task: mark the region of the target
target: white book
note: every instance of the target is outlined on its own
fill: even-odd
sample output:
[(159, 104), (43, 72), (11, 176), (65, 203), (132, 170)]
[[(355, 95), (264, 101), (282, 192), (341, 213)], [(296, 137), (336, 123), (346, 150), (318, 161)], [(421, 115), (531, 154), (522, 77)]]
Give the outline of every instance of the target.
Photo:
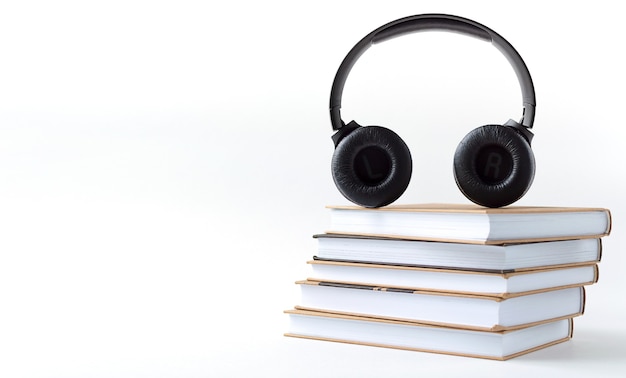
[(297, 282), (301, 288), (300, 304), (296, 308), (301, 309), (409, 321), (460, 328), (494, 331), (522, 328), (537, 323), (582, 315), (586, 299), (583, 286), (546, 291), (507, 298), (487, 296), (412, 290), (400, 288), (344, 284), (331, 282), (305, 281)]
[(393, 205), (375, 209), (352, 206), (341, 206), (329, 207), (331, 213), (329, 233), (380, 236), (425, 240), (482, 244), (499, 244), (586, 238), (598, 238), (609, 234), (611, 227), (611, 216), (609, 210), (601, 208), (557, 207), (529, 207), (513, 206), (501, 208), (486, 208), (475, 205), (431, 204), (418, 204), (414, 205)]
[(315, 259), (351, 262), (361, 262), (383, 264), (392, 264), (423, 267), (436, 267), (456, 269), (481, 270), (504, 273), (540, 267), (568, 265), (600, 261), (602, 252), (601, 239), (596, 238), (517, 244), (493, 245), (457, 243), (381, 238), (329, 234), (315, 235), (316, 244)]
[(404, 266), (338, 262), (332, 261), (309, 261), (310, 273), (308, 280), (386, 287), (395, 287), (416, 290), (438, 291), (495, 296), (505, 298), (550, 289), (593, 284), (598, 280), (598, 266), (594, 263), (578, 266), (526, 270), (521, 272), (503, 273), (410, 267)]
[(572, 319), (565, 319), (536, 325), (511, 331), (492, 332), (458, 329), (425, 325), (416, 323), (333, 314), (312, 311), (288, 310), (289, 320), (289, 328), (285, 336), (372, 346), (457, 355), (499, 360), (505, 360), (569, 340), (571, 338), (573, 325)]

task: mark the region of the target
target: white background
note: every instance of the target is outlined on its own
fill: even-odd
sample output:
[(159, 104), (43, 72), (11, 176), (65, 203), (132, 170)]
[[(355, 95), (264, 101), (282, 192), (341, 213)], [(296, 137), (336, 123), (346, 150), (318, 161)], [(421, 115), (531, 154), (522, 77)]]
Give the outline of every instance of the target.
[[(620, 223), (624, 213), (624, 59), (622, 38), (625, 33), (617, 2), (388, 1), (321, 2), (59, 1), (55, 2), (5, 1), (0, 4), (0, 377), (58, 377), (435, 376), (619, 376), (625, 367), (624, 234)], [(501, 33), (523, 55), (535, 82), (538, 103), (533, 148), (537, 162), (535, 183), (519, 205), (601, 206), (611, 209), (615, 228), (605, 241), (599, 283), (588, 288), (586, 313), (576, 321), (573, 341), (503, 363), (455, 357), (283, 338), (287, 320), (282, 311), (297, 304), (296, 280), (304, 278), (314, 245), (310, 235), (324, 231), (328, 221), (324, 205), (346, 203), (333, 186), (329, 167), (333, 149), (327, 106), (332, 79), (343, 57), (360, 38), (382, 24), (401, 17), (426, 12), (450, 13), (474, 19)], [(344, 92), (344, 119), (391, 127), (407, 141), (414, 158), (412, 184), (398, 202), (466, 202), (453, 183), (451, 164), (456, 143), (472, 128), (521, 116), (521, 98), (515, 77), (503, 57), (491, 45), (455, 34), (427, 33), (397, 39), (372, 48), (355, 67)]]

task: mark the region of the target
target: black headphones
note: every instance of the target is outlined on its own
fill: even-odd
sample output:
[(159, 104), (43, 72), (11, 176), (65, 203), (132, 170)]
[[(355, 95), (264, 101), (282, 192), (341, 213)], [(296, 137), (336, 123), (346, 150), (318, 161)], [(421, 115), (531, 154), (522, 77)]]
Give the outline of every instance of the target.
[(438, 30), (456, 32), (490, 42), (505, 56), (514, 69), (521, 87), (523, 99), (523, 115), (519, 122), (509, 120), (503, 125), (487, 125), (474, 129), (461, 141), (455, 153), (453, 167), (456, 184), (464, 195), (472, 202), (487, 207), (500, 207), (508, 205), (520, 199), (529, 189), (534, 177), (535, 161), (530, 145), (533, 135), (530, 130), (533, 126), (535, 111), (535, 91), (530, 74), (520, 55), (506, 40), (492, 30), (474, 21), (456, 16), (441, 14), (425, 14), (402, 18), (384, 25), (367, 35), (352, 48), (339, 67), (332, 86), (330, 101), (330, 113), (333, 130), (337, 131), (332, 137), (335, 147), (332, 159), (332, 173), (335, 184), (344, 197), (358, 205), (373, 208), (388, 205), (400, 197), (407, 187), (411, 177), (412, 163), (408, 147), (398, 135), (389, 129), (378, 126), (361, 127), (354, 120), (345, 125), (340, 113), (342, 94), (349, 72), (361, 55), (372, 45), (402, 35), (422, 31)]

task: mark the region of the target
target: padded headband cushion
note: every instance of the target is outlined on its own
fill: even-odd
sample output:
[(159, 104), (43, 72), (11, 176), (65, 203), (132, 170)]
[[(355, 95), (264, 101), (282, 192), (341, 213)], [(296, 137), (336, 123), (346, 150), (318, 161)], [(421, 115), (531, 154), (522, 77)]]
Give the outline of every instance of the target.
[(517, 131), (512, 127), (496, 125), (488, 125), (477, 128), (465, 136), (457, 148), (454, 158), (454, 176), (458, 187), (468, 199), (480, 205), (490, 207), (500, 207), (508, 205), (520, 199), (530, 187), (534, 178), (535, 162), (533, 153), (527, 140)]
[(407, 187), (410, 180), (412, 169), (411, 155), (407, 146), (401, 138), (391, 130), (378, 126), (358, 127), (343, 139), (334, 152), (331, 165), (334, 182), (341, 193), (352, 202), (365, 207), (378, 207), (388, 205), (400, 197)]

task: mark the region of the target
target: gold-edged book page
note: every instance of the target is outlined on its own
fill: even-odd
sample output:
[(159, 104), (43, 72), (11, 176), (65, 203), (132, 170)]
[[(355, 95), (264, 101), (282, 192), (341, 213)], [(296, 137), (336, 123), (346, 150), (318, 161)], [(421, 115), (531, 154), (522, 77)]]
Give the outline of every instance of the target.
[[(573, 334), (573, 321), (572, 317), (566, 317), (557, 319), (553, 321), (569, 319), (569, 333), (567, 337), (560, 339), (509, 355), (499, 357), (441, 351), (436, 350), (396, 346), (379, 343), (360, 342), (336, 338), (331, 338), (310, 336), (291, 333), (285, 333), (284, 336), (291, 337), (324, 341), (337, 342), (349, 344), (370, 346), (412, 351), (442, 354), (459, 356), (495, 360), (506, 360), (539, 350), (570, 340)], [(357, 316), (346, 314), (331, 313), (320, 311), (308, 310), (296, 307), (295, 309), (283, 311), (288, 314), (311, 316), (320, 316), (332, 318), (361, 321), (372, 321), (392, 324), (407, 325), (415, 325), (425, 327), (441, 328), (446, 326), (419, 323), (415, 322)], [(466, 328), (462, 328), (466, 330), (499, 333), (504, 333), (512, 331), (510, 330), (489, 330)], [(551, 322), (552, 320), (543, 321), (532, 325), (537, 325)]]

